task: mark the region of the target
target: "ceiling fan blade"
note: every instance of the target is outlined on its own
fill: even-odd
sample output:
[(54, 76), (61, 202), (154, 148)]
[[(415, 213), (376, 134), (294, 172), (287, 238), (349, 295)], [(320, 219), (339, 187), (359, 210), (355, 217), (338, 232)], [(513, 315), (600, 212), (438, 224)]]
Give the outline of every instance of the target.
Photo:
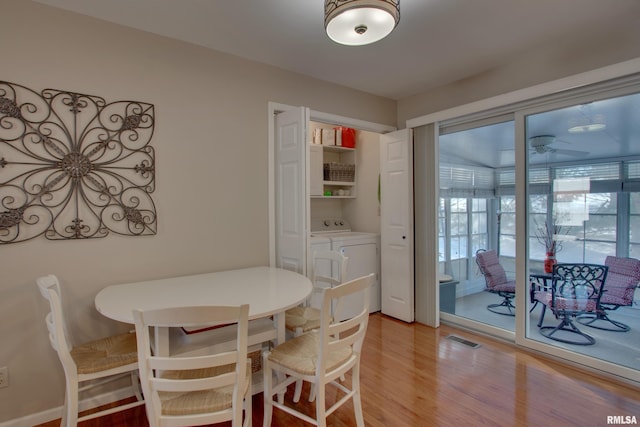
[(585, 151), (574, 150), (560, 149), (553, 149), (552, 151), (555, 153), (568, 155), (580, 157), (588, 155), (589, 153)]

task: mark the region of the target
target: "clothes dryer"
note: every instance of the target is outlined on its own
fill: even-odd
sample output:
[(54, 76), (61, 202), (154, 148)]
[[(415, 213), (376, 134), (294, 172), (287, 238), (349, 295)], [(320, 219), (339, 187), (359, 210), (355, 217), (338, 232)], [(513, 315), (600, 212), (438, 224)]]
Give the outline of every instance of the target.
[[(379, 275), (379, 235), (374, 233), (354, 232), (341, 232), (330, 235), (332, 250), (338, 251), (348, 258), (347, 269), (345, 280), (350, 280), (373, 273), (375, 274), (375, 279), (370, 290), (370, 299), (369, 312), (375, 312), (380, 311), (381, 304), (380, 299), (381, 297)], [(351, 297), (347, 297), (343, 303), (340, 317), (344, 319), (349, 318), (357, 314), (362, 309), (357, 300), (357, 295), (352, 295)]]

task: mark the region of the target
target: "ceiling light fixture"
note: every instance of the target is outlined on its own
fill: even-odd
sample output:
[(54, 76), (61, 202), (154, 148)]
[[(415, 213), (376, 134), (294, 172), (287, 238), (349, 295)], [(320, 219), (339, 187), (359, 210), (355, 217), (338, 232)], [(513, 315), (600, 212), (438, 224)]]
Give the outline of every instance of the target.
[(327, 35), (336, 42), (344, 45), (355, 46), (370, 44), (382, 39), (392, 32), (399, 22), (400, 16), (400, 0), (325, 0), (325, 15), (324, 24)]
[(589, 105), (586, 105), (581, 107), (583, 117), (577, 118), (570, 119), (568, 132), (573, 133), (580, 133), (598, 131), (606, 128), (605, 117), (601, 114), (591, 114), (591, 109)]

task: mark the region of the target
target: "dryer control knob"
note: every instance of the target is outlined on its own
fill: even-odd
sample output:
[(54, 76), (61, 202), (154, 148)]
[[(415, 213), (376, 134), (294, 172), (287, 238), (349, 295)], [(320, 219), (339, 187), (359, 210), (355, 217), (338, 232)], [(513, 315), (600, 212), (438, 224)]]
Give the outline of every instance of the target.
[(339, 223), (340, 226), (343, 226), (344, 224), (343, 220), (342, 222), (341, 220)]
[(324, 226), (326, 226), (326, 227), (330, 226), (330, 221), (326, 220), (323, 221)]

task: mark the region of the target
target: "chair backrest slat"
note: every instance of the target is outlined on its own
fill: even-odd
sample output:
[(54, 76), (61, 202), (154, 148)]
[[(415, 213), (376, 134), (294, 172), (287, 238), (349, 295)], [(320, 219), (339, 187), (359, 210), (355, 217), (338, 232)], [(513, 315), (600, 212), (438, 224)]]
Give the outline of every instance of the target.
[(151, 381), (154, 391), (161, 392), (188, 392), (212, 389), (235, 385), (238, 382), (236, 372), (229, 372), (229, 373), (208, 377), (199, 378), (181, 379), (151, 378)]
[(167, 357), (153, 356), (148, 361), (149, 366), (153, 369), (166, 370), (179, 370), (202, 369), (214, 366), (222, 366), (230, 364), (235, 364), (237, 357), (237, 351), (231, 351), (223, 353), (210, 355), (196, 356), (189, 357), (189, 364), (184, 363), (185, 357)]

